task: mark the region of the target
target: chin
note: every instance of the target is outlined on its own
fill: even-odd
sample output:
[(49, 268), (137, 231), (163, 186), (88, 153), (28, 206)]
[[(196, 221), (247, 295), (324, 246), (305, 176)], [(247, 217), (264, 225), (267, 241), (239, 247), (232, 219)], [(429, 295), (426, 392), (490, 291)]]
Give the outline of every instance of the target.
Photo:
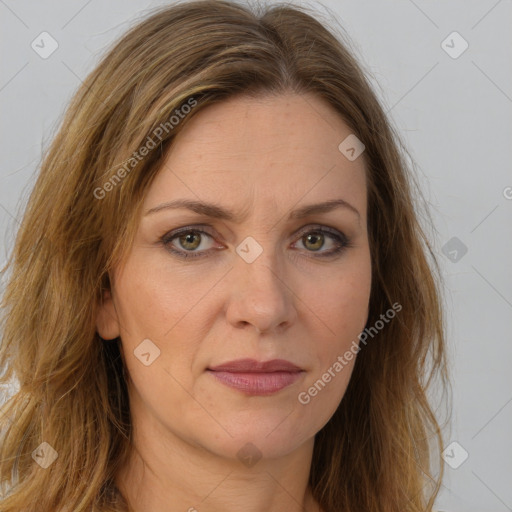
[(213, 434), (211, 430), (205, 433), (211, 437), (206, 438), (203, 434), (201, 445), (217, 455), (234, 459), (238, 459), (242, 462), (262, 458), (277, 458), (284, 457), (300, 447), (307, 441), (313, 438), (316, 432), (314, 426), (308, 426), (302, 421), (295, 419), (291, 421), (291, 415), (287, 417), (287, 414), (276, 414), (264, 416), (261, 411), (255, 410), (252, 414), (246, 413), (231, 422), (227, 421), (221, 423), (226, 430), (220, 427)]

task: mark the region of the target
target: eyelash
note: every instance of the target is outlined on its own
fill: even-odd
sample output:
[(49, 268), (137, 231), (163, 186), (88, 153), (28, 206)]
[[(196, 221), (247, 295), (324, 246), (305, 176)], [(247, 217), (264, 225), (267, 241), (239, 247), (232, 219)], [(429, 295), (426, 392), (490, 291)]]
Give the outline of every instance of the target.
[[(169, 252), (183, 259), (191, 258), (206, 257), (210, 250), (204, 251), (198, 251), (194, 252), (174, 249), (171, 243), (172, 241), (183, 234), (194, 233), (204, 234), (214, 239), (214, 235), (200, 228), (208, 226), (201, 226), (197, 227), (191, 226), (187, 226), (164, 234), (159, 240)], [(352, 246), (351, 240), (343, 233), (333, 229), (324, 227), (318, 228), (314, 227), (300, 232), (298, 239), (299, 240), (304, 236), (311, 233), (319, 233), (326, 234), (334, 240), (336, 247), (328, 252), (319, 253), (314, 257), (327, 258), (340, 254), (346, 249)], [(314, 251), (306, 251), (314, 254)]]

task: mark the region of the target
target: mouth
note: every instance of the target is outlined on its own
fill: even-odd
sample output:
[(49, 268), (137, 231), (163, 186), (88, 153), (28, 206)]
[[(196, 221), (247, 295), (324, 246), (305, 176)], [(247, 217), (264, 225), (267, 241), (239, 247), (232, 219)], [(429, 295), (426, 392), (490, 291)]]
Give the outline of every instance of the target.
[(212, 367), (207, 368), (207, 372), (223, 384), (251, 396), (261, 396), (274, 394), (292, 384), (302, 377), (305, 372), (298, 366), (288, 361), (280, 359), (276, 359), (264, 362), (260, 362), (253, 359), (240, 359)]

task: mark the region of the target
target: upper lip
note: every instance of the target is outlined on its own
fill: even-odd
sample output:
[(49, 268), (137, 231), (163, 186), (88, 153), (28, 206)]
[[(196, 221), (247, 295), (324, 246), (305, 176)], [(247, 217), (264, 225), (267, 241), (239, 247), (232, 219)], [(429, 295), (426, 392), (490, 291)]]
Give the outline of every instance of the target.
[(223, 371), (237, 373), (265, 373), (282, 371), (287, 372), (295, 372), (302, 371), (302, 369), (289, 361), (282, 359), (275, 359), (267, 361), (258, 361), (254, 359), (239, 359), (237, 360), (229, 361), (216, 366), (210, 367), (207, 369), (214, 371)]

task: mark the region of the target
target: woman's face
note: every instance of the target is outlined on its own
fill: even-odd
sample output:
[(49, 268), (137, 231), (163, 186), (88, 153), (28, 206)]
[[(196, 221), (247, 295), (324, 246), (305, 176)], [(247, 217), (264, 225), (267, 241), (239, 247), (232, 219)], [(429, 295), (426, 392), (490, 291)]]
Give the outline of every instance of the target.
[[(248, 443), (263, 456), (276, 457), (289, 453), (312, 438), (325, 425), (342, 400), (356, 359), (343, 356), (348, 351), (354, 352), (367, 319), (371, 282), (371, 265), (367, 232), (366, 187), (363, 157), (350, 160), (337, 148), (352, 132), (331, 107), (315, 96), (291, 94), (260, 99), (237, 97), (199, 111), (175, 140), (147, 194), (134, 245), (112, 277), (112, 293), (101, 308), (97, 324), (99, 334), (108, 340), (121, 335), (123, 356), (129, 377), (130, 405), (134, 422), (154, 426), (159, 432), (224, 457), (234, 457)], [(242, 358), (263, 362), (277, 359), (288, 361), (302, 371), (278, 364), (261, 369), (254, 365), (211, 369)], [(297, 215), (304, 207), (337, 200), (342, 206)], [(215, 205), (215, 209), (207, 208), (163, 207), (178, 200)]]

